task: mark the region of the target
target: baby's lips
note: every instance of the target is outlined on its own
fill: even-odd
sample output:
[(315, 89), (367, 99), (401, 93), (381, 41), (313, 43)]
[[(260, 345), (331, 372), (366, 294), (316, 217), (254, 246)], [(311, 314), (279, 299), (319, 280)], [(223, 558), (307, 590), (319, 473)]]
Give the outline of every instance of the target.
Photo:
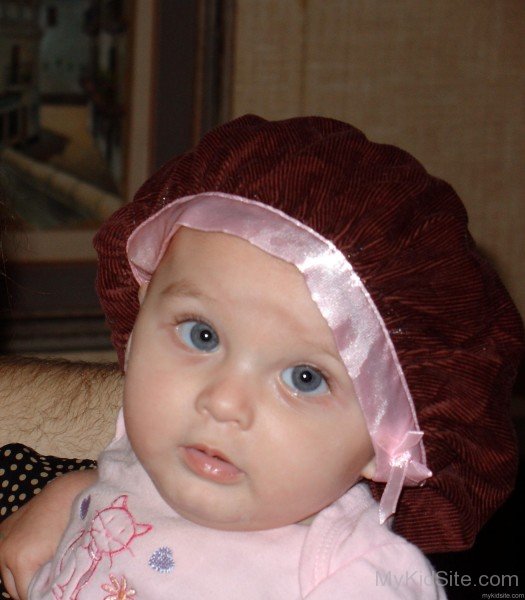
[(196, 474), (202, 477), (221, 483), (234, 483), (244, 473), (230, 461), (229, 458), (219, 451), (213, 449), (203, 445), (196, 445), (183, 447), (183, 455), (186, 465)]

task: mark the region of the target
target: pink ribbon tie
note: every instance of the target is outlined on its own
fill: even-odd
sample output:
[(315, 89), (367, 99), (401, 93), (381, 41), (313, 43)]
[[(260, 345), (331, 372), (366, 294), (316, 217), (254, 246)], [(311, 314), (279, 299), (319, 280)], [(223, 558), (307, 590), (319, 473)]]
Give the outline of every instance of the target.
[(423, 432), (419, 431), (409, 430), (404, 436), (400, 443), (392, 449), (383, 448), (389, 455), (390, 470), (385, 489), (380, 502), (379, 511), (379, 517), (381, 525), (395, 512), (398, 500), (404, 483), (407, 479), (416, 484), (420, 483), (426, 479), (432, 476), (432, 472), (421, 463), (413, 458), (411, 450), (420, 442), (423, 436)]

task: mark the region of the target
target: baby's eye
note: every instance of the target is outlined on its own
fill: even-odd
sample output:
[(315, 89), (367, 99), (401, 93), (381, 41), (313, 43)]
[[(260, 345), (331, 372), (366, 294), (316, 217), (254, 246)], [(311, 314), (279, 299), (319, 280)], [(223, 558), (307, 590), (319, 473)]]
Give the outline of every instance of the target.
[(179, 324), (176, 329), (183, 343), (189, 347), (204, 352), (212, 352), (216, 350), (219, 344), (219, 339), (217, 334), (211, 326), (203, 322), (194, 320), (189, 320)]
[(306, 365), (300, 365), (283, 370), (281, 377), (283, 381), (289, 388), (302, 394), (319, 395), (323, 394), (329, 391), (328, 385), (323, 375), (316, 368)]

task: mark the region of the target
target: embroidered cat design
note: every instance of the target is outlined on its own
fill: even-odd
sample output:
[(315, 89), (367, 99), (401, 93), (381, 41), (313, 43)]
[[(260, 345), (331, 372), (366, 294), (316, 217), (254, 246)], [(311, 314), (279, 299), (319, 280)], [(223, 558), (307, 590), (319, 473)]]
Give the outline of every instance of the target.
[(53, 586), (52, 591), (55, 600), (77, 600), (80, 591), (91, 578), (98, 567), (104, 561), (109, 561), (109, 568), (113, 563), (113, 556), (127, 550), (131, 553), (130, 546), (136, 538), (145, 535), (152, 529), (151, 525), (137, 523), (127, 506), (128, 496), (122, 495), (115, 499), (110, 506), (96, 512), (90, 524), (86, 529), (82, 529), (66, 550), (59, 563), (57, 580)]

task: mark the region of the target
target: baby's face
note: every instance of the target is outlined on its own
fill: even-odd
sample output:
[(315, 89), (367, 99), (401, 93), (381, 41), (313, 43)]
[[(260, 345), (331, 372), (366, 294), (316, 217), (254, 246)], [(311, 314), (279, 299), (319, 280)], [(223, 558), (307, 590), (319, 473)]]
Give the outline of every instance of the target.
[(201, 232), (183, 228), (174, 237), (146, 292), (133, 334), (126, 376), (124, 410), (127, 432), (135, 452), (166, 502), (185, 518), (208, 527), (232, 530), (268, 529), (298, 522), (312, 515), (338, 498), (371, 468), (372, 446), (350, 379), (336, 349), (330, 329), (311, 298), (302, 276), (294, 266), (274, 258), (243, 240), (225, 234)]

